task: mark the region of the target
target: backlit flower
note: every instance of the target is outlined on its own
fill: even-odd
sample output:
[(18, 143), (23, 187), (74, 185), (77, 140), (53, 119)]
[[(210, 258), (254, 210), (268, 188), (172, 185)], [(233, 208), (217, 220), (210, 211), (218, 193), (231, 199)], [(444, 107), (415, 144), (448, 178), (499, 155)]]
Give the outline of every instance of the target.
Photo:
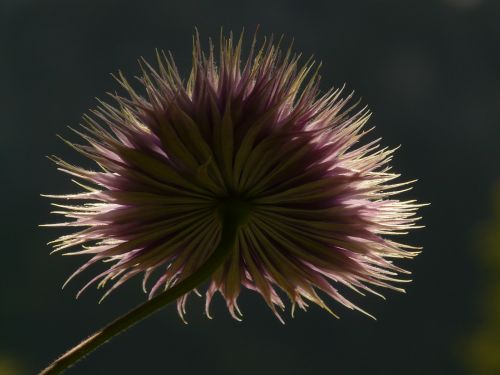
[[(369, 131), (363, 127), (371, 115), (367, 109), (356, 110), (349, 104), (352, 94), (342, 99), (342, 89), (319, 93), (319, 77), (312, 61), (301, 64), (291, 49), (283, 52), (270, 40), (257, 48), (254, 40), (247, 58), (241, 61), (242, 42), (231, 38), (221, 38), (219, 58), (211, 45), (207, 55), (202, 53), (198, 38), (194, 39), (193, 64), (188, 82), (182, 80), (171, 56), (158, 53), (158, 68), (153, 68), (143, 60), (141, 81), (144, 93), (137, 93), (120, 73), (118, 80), (127, 92), (125, 96), (112, 95), (116, 104), (112, 106), (103, 102), (85, 120), (82, 132), (77, 131), (86, 144), (67, 143), (98, 164), (97, 171), (87, 170), (52, 157), (61, 170), (79, 179), (83, 192), (55, 197), (81, 203), (55, 205), (62, 209), (56, 212), (72, 220), (57, 225), (79, 229), (54, 241), (55, 251), (91, 256), (69, 279), (96, 263), (105, 262), (110, 267), (93, 278), (80, 292), (93, 283), (111, 285), (103, 297), (135, 275), (143, 275), (143, 288), (151, 297), (196, 272), (216, 248), (221, 234), (221, 220), (217, 209), (222, 205), (235, 205), (245, 217), (238, 231), (234, 249), (212, 276), (205, 292), (207, 314), (214, 293), (221, 292), (231, 314), (237, 320), (241, 315), (236, 301), (243, 287), (258, 292), (278, 317), (277, 307), (284, 308), (283, 296), (287, 296), (294, 307), (305, 309), (310, 301), (330, 311), (317, 291), (352, 309), (360, 309), (341, 294), (339, 287), (378, 294), (372, 286), (399, 290), (397, 273), (407, 273), (392, 262), (393, 258), (412, 258), (418, 253), (415, 248), (390, 240), (389, 236), (404, 233), (415, 227), (417, 204), (413, 201), (400, 201), (393, 197), (405, 183), (392, 183), (399, 175), (392, 173), (388, 165), (394, 150), (380, 149), (377, 140), (359, 146), (358, 141)], [(179, 315), (184, 316), (188, 293), (177, 300)]]

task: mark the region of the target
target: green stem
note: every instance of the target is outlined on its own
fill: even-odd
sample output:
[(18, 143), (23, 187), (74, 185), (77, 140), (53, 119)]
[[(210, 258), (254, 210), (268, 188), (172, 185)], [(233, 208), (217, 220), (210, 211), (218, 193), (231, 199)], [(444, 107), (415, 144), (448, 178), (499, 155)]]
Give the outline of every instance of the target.
[(241, 215), (237, 210), (230, 208), (222, 211), (222, 230), (220, 242), (215, 250), (210, 257), (196, 272), (164, 292), (130, 311), (95, 333), (67, 352), (57, 359), (41, 372), (40, 375), (59, 374), (66, 370), (84, 357), (115, 336), (131, 327), (140, 321), (158, 311), (165, 306), (198, 286), (212, 275), (224, 261), (234, 247), (236, 239), (238, 228), (241, 222)]

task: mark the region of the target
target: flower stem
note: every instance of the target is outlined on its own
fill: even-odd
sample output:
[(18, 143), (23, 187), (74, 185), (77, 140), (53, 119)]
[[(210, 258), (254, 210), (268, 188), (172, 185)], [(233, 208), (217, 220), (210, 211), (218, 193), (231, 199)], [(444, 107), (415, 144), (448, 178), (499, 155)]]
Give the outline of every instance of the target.
[(133, 309), (98, 331), (74, 347), (57, 359), (41, 372), (40, 375), (46, 375), (59, 374), (66, 370), (84, 357), (115, 336), (131, 327), (140, 321), (158, 311), (165, 306), (198, 286), (212, 275), (225, 260), (233, 248), (235, 243), (239, 226), (241, 222), (241, 215), (236, 207), (236, 210), (229, 207), (221, 212), (222, 224), (222, 231), (220, 240), (217, 247), (207, 261), (194, 273), (183, 280), (152, 299)]

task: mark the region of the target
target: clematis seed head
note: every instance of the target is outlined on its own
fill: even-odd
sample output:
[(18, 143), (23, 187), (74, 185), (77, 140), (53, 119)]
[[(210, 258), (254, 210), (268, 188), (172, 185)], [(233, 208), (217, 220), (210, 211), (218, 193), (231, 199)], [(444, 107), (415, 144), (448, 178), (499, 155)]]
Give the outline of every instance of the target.
[[(78, 296), (92, 284), (107, 288), (103, 298), (136, 275), (142, 275), (144, 290), (150, 298), (193, 274), (210, 256), (218, 244), (222, 229), (221, 210), (230, 209), (240, 222), (234, 249), (210, 279), (205, 293), (207, 317), (213, 295), (220, 291), (234, 319), (242, 318), (237, 300), (243, 287), (258, 292), (281, 321), (278, 309), (284, 309), (283, 297), (288, 297), (293, 307), (305, 309), (311, 302), (331, 312), (321, 296), (328, 296), (348, 308), (365, 312), (343, 295), (347, 287), (362, 295), (367, 292), (379, 295), (374, 286), (401, 291), (399, 274), (409, 273), (392, 262), (397, 258), (413, 258), (420, 249), (389, 239), (416, 227), (418, 205), (414, 200), (400, 201), (394, 197), (410, 183), (394, 183), (399, 175), (391, 172), (389, 164), (394, 150), (379, 147), (379, 139), (360, 145), (370, 113), (351, 104), (352, 94), (343, 97), (343, 88), (320, 92), (318, 69), (313, 61), (301, 62), (301, 57), (290, 48), (284, 51), (270, 39), (257, 46), (255, 37), (246, 58), (242, 58), (242, 39), (221, 36), (218, 55), (211, 41), (208, 53), (203, 53), (198, 35), (193, 38), (192, 68), (187, 82), (183, 82), (171, 54), (157, 53), (157, 67), (141, 59), (140, 94), (121, 73), (116, 78), (126, 94), (111, 94), (114, 105), (102, 101), (85, 119), (81, 130), (73, 130), (85, 141), (81, 144), (65, 141), (73, 148), (96, 163), (95, 171), (75, 166), (55, 156), (51, 157), (60, 170), (76, 178), (82, 192), (52, 197), (70, 204), (53, 204), (68, 221), (52, 225), (75, 229), (53, 242), (54, 251), (70, 255), (86, 255), (88, 260), (70, 276), (68, 281), (94, 264), (105, 262), (107, 268), (95, 276), (79, 291)], [(181, 318), (186, 312), (187, 293), (176, 301)]]

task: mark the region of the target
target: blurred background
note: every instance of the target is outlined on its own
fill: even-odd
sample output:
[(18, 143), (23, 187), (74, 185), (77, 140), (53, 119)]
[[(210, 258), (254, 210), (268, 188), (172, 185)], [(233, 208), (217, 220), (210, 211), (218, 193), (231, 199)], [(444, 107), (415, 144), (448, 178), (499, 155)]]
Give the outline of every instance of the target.
[(33, 374), (86, 335), (145, 299), (135, 279), (98, 306), (98, 291), (90, 291), (77, 301), (73, 297), (86, 278), (82, 277), (61, 292), (62, 282), (84, 259), (51, 255), (46, 243), (62, 233), (57, 229), (37, 228), (38, 224), (52, 222), (59, 218), (49, 216), (49, 201), (40, 197), (40, 193), (65, 193), (77, 190), (44, 156), (52, 153), (82, 165), (90, 165), (56, 138), (56, 133), (76, 140), (66, 126), (79, 124), (82, 114), (96, 105), (95, 96), (105, 98), (105, 92), (119, 88), (109, 75), (121, 68), (130, 78), (138, 73), (137, 57), (153, 60), (155, 48), (171, 50), (184, 74), (190, 67), (191, 36), (197, 26), (204, 41), (210, 36), (218, 38), (220, 27), (239, 33), (244, 26), (250, 35), (260, 23), (260, 37), (271, 33), (295, 40), (295, 49), (322, 62), (323, 89), (345, 83), (375, 112), (370, 124), (377, 127), (370, 137), (382, 136), (385, 146), (403, 145), (396, 155), (394, 168), (406, 179), (420, 179), (405, 197), (433, 203), (421, 211), (426, 229), (415, 231), (405, 241), (425, 248), (416, 260), (399, 263), (414, 272), (406, 295), (388, 292), (386, 302), (370, 297), (355, 300), (379, 318), (375, 321), (339, 307), (340, 321), (314, 306), (307, 313), (299, 312), (283, 326), (254, 292), (244, 292), (239, 300), (245, 319), (240, 323), (231, 319), (221, 298), (214, 299), (214, 321), (204, 317), (202, 300), (191, 297), (185, 326), (171, 306), (122, 335), (73, 368), (68, 374), (244, 374), (500, 374), (500, 0), (419, 0), (286, 1), (282, 0), (224, 1), (185, 0), (181, 1), (89, 1), (0, 0), (0, 195), (2, 201), (0, 219), (1, 248), (0, 295), (0, 375)]

